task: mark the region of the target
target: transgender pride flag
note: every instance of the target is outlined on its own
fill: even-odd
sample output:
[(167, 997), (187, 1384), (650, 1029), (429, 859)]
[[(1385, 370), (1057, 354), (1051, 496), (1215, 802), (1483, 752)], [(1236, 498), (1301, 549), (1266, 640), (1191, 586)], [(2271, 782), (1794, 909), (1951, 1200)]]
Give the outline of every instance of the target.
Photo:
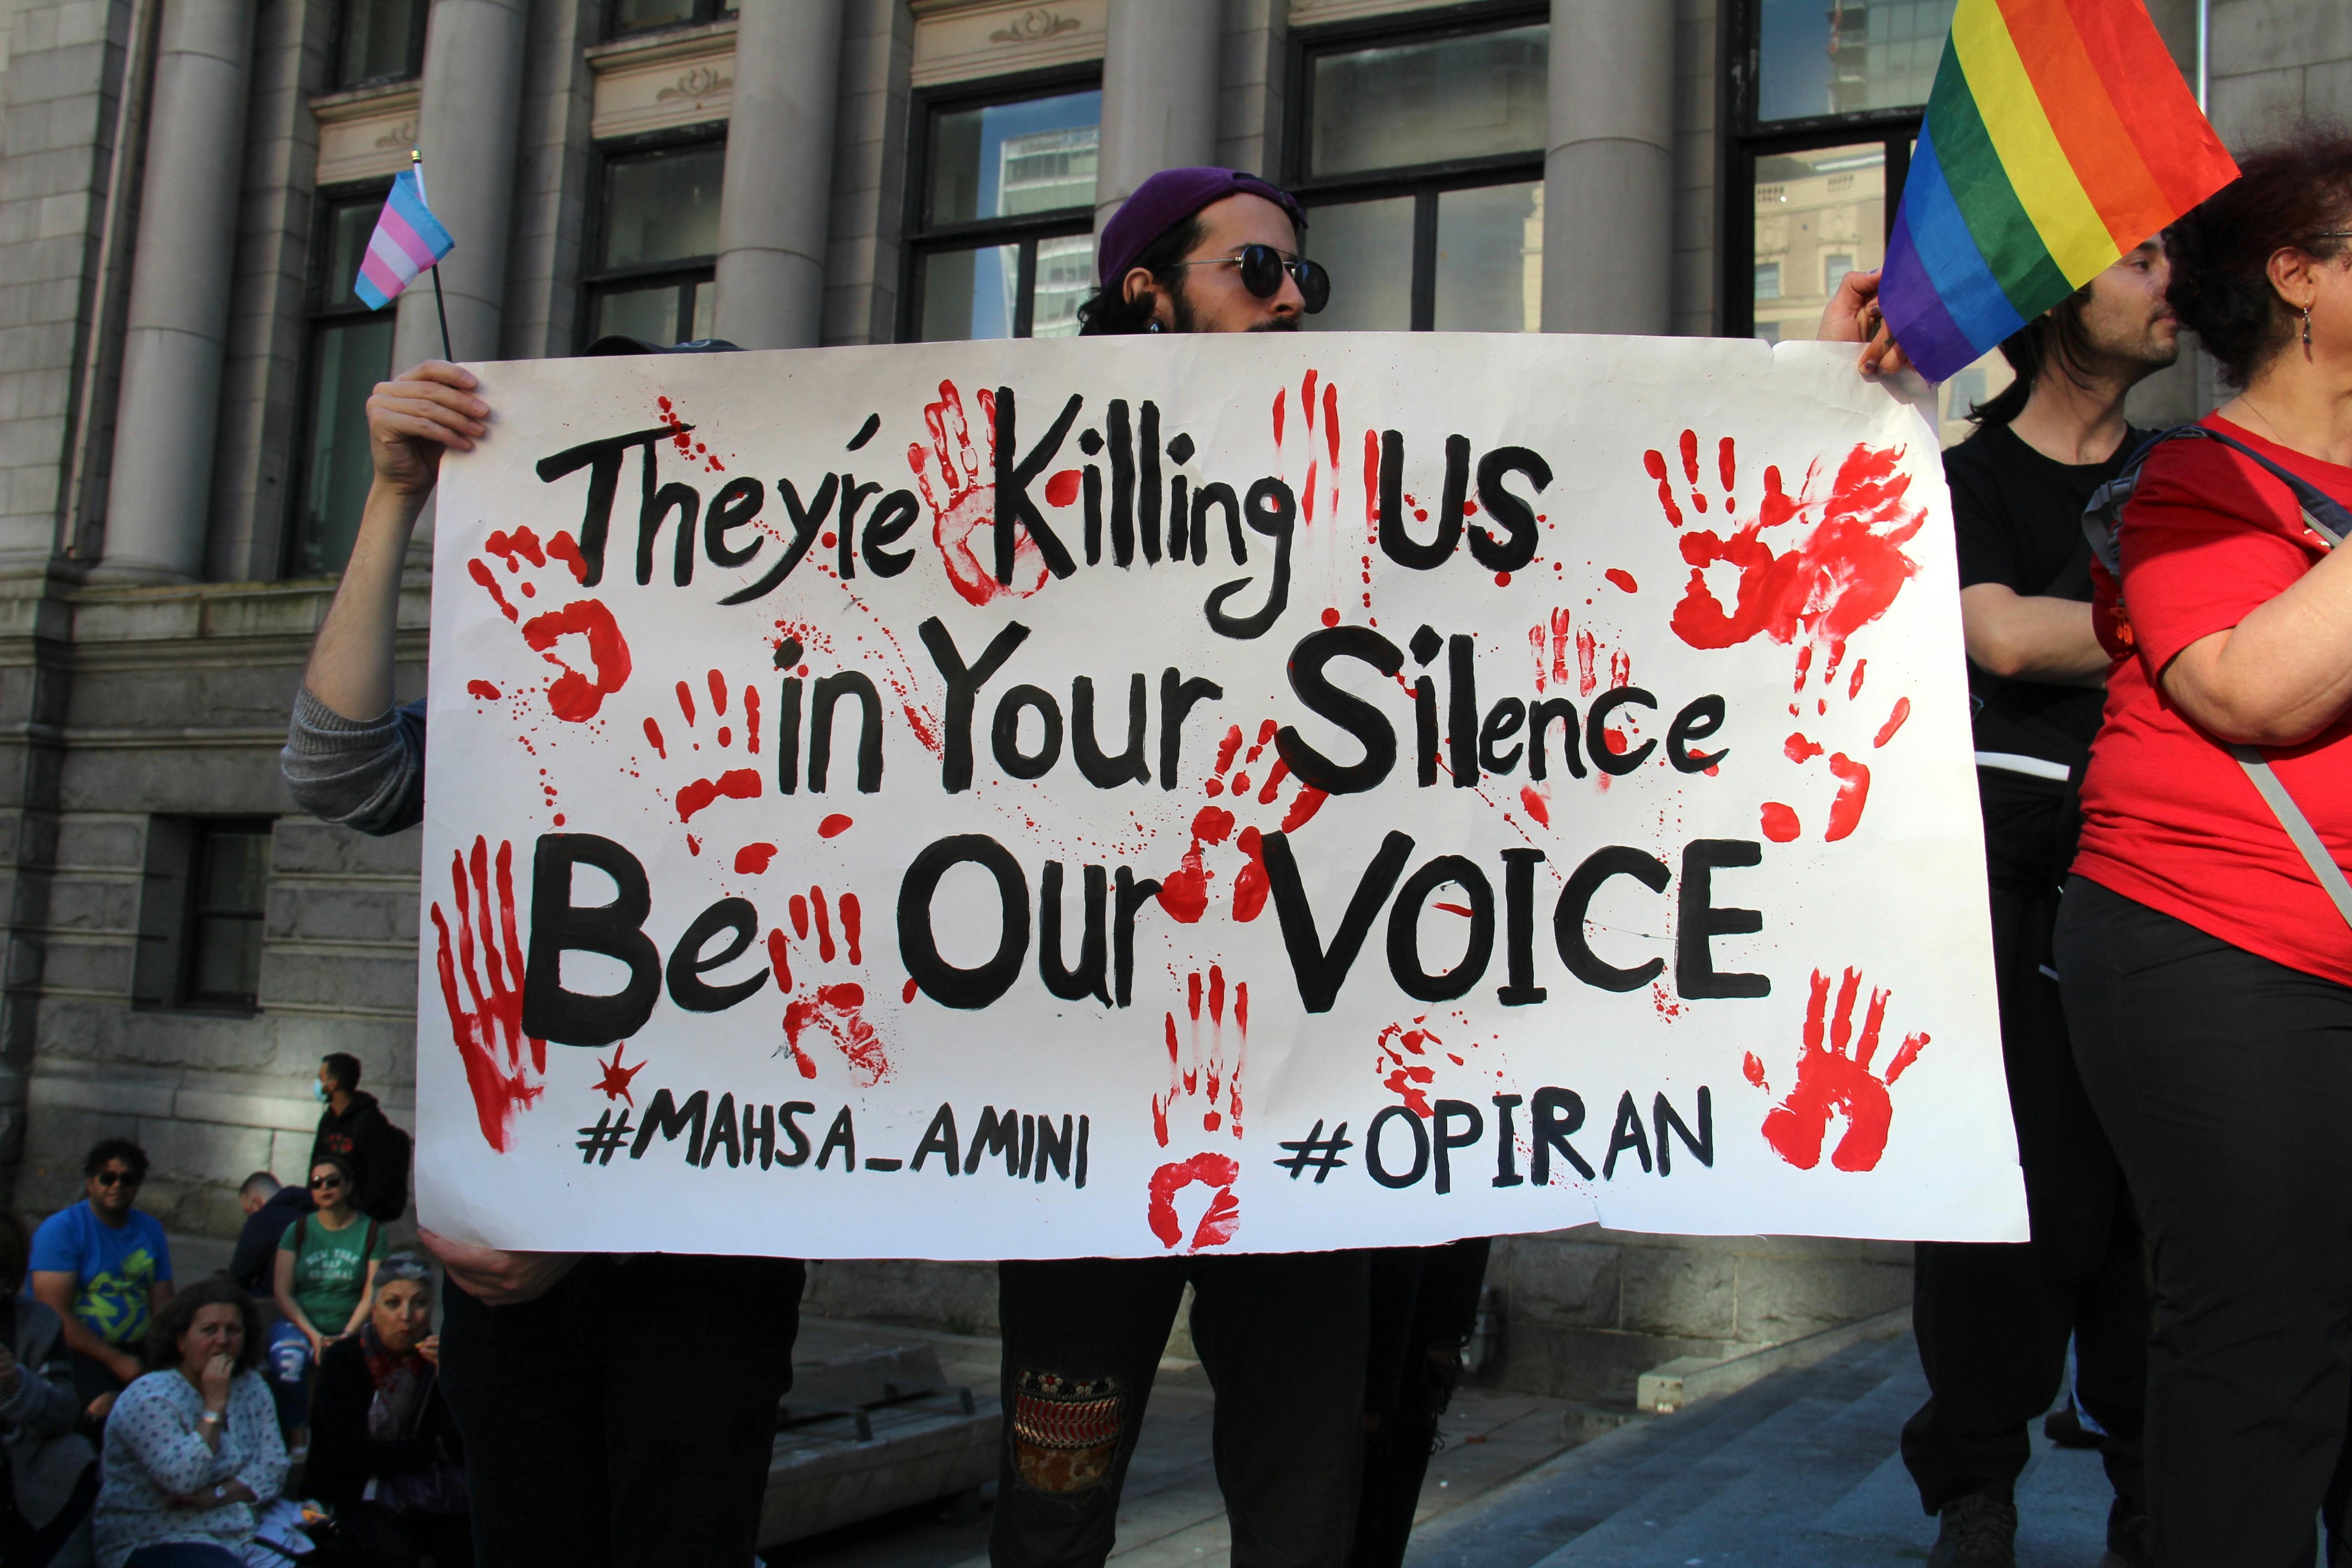
[(382, 310), (424, 270), (434, 266), (455, 247), (453, 238), (426, 206), (420, 172), (414, 168), (399, 173), (379, 218), (353, 287), (355, 294), (372, 309)]

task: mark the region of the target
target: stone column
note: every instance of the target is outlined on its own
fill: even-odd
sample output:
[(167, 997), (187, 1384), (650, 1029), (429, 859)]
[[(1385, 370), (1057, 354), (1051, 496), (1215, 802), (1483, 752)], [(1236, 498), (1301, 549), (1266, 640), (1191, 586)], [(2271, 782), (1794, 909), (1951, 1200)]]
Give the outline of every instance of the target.
[[(418, 122), (428, 205), (456, 242), (439, 268), (453, 353), (461, 362), (503, 358), (500, 333), (526, 37), (528, 0), (434, 0), (428, 23)], [(422, 274), (398, 300), (394, 370), (444, 354), (431, 276)]]
[(736, 39), (716, 279), (716, 334), (748, 350), (814, 346), (820, 340), (831, 203), (843, 0), (742, 0)]
[(1216, 0), (1109, 0), (1104, 67), (1100, 140), (1095, 202), (1097, 234), (1139, 183), (1164, 168), (1212, 164), (1215, 156), (1223, 9)]
[(1673, 232), (1674, 0), (1551, 0), (1544, 230), (1543, 330), (1549, 331), (1663, 334), (1670, 330)]
[(113, 581), (177, 581), (199, 576), (203, 567), (224, 353), (236, 237), (252, 34), (251, 0), (168, 0), (162, 16), (101, 558), (92, 576)]

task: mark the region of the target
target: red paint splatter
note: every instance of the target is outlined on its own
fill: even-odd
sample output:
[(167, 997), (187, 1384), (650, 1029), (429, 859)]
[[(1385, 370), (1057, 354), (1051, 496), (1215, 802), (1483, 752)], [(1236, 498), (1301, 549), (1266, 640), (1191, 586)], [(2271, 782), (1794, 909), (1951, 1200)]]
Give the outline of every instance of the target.
[(546, 547), (548, 556), (565, 564), (577, 583), (585, 584), (587, 566), (584, 557), (572, 534), (567, 530), (555, 533), (549, 541)]
[(1058, 508), (1072, 505), (1078, 497), (1083, 478), (1079, 469), (1065, 469), (1053, 474), (1048, 479), (1045, 488), (1045, 498), (1049, 504)]
[[(1778, 468), (1765, 470), (1765, 495), (1757, 518), (1725, 537), (1706, 530), (1685, 534), (1679, 542), (1682, 557), (1694, 570), (1670, 620), (1674, 630), (1690, 647), (1709, 649), (1731, 647), (1761, 634), (1783, 644), (1804, 638), (1829, 645), (1834, 663), (1850, 636), (1885, 613), (1918, 566), (1900, 550), (1925, 524), (1926, 510), (1906, 507), (1909, 477), (1898, 471), (1902, 450), (1856, 445), (1846, 457), (1826, 498), (1817, 501), (1811, 495), (1817, 469), (1809, 469), (1797, 496), (1786, 494)], [(1762, 533), (1817, 513), (1821, 521), (1786, 552), (1776, 552)], [(1739, 575), (1733, 605), (1727, 610), (1707, 584), (1706, 568), (1721, 563), (1734, 568)]]
[(1256, 826), (1243, 828), (1237, 842), (1238, 847), (1248, 861), (1235, 878), (1233, 918), (1243, 924), (1254, 921), (1263, 911), (1270, 889), (1269, 876), (1264, 857), (1262, 834)]
[[(1884, 747), (1901, 728), (1910, 715), (1911, 706), (1910, 700), (1906, 696), (1898, 699), (1893, 708), (1887, 720), (1876, 733), (1873, 743), (1874, 748)], [(1857, 666), (1857, 676), (1861, 667)]]
[(689, 833), (686, 837), (690, 855), (698, 857), (700, 852), (701, 845), (698, 837)]
[(862, 986), (851, 983), (818, 986), (813, 998), (796, 998), (788, 1005), (782, 1022), (788, 1043), (797, 1053), (805, 1032), (814, 1026), (828, 1036), (864, 1086), (870, 1088), (888, 1079), (892, 1071), (886, 1043), (861, 1014), (866, 998)]
[(506, 598), (488, 565), (478, 558), (468, 561), (468, 574), (478, 583), (487, 589), (506, 618), (512, 622), (519, 620), (519, 612)]
[(834, 813), (824, 817), (817, 827), (820, 837), (830, 839), (838, 836), (854, 826), (853, 819), (845, 814)]
[(941, 751), (941, 744), (933, 725), (911, 704), (902, 705), (902, 711), (918, 741), (926, 750), (938, 756)]
[(1335, 607), (1326, 607), (1321, 613), (1321, 622), (1327, 627), (1333, 627), (1339, 625), (1341, 618), (1340, 612)]
[(761, 707), (758, 689), (747, 684), (742, 693), (746, 729), (747, 751), (754, 755), (760, 752), (760, 721)]
[(1663, 454), (1654, 449), (1644, 452), (1644, 468), (1657, 483), (1660, 504), (1672, 527), (1680, 528), (1684, 522), (1684, 515), (1674, 498), (1669, 472)]
[(1549, 826), (1549, 805), (1546, 798), (1533, 784), (1521, 786), (1520, 795), (1521, 803), (1530, 816), (1540, 826)]
[(1315, 816), (1328, 798), (1328, 792), (1309, 787), (1301, 789), (1280, 824), (1279, 830), (1286, 834), (1295, 831)]
[(1736, 489), (1736, 447), (1733, 438), (1727, 437), (1720, 439), (1718, 446), (1718, 469), (1721, 485), (1726, 492), (1726, 505), (1727, 510), (1732, 505), (1731, 492)]
[(1763, 804), (1760, 814), (1760, 826), (1765, 838), (1777, 843), (1791, 842), (1801, 835), (1801, 827), (1797, 814), (1790, 807), (1780, 803), (1768, 802)]
[(1784, 753), (1790, 762), (1801, 764), (1814, 757), (1822, 754), (1823, 748), (1801, 733), (1791, 733), (1784, 743)]
[(667, 754), (663, 735), (655, 720), (649, 716), (643, 721), (644, 732), (660, 757), (666, 760)]
[(1271, 410), (1271, 421), (1275, 445), (1279, 448), (1285, 438), (1287, 388), (1279, 388), (1276, 393)]
[(598, 1058), (597, 1064), (603, 1074), (592, 1089), (604, 1093), (609, 1100), (620, 1100), (634, 1107), (634, 1100), (630, 1086), (635, 1076), (644, 1068), (645, 1062), (623, 1067), (622, 1058), (625, 1042), (615, 1045), (615, 1055), (609, 1063)]
[(712, 669), (707, 674), (707, 685), (710, 694), (715, 716), (723, 716), (727, 713), (728, 699), (728, 689), (725, 680), (718, 670)]
[[(1874, 1170), (1887, 1143), (1893, 1107), (1888, 1090), (1930, 1040), (1924, 1032), (1908, 1036), (1881, 1079), (1869, 1070), (1879, 1045), (1889, 992), (1873, 989), (1858, 1040), (1853, 1036), (1853, 1010), (1860, 985), (1858, 971), (1844, 970), (1834, 1012), (1825, 1031), (1829, 981), (1820, 970), (1813, 971), (1796, 1081), (1789, 1096), (1767, 1114), (1761, 1132), (1781, 1158), (1800, 1169), (1811, 1170), (1819, 1163), (1831, 1116), (1842, 1116), (1847, 1127), (1831, 1155), (1832, 1165), (1845, 1172)], [(1760, 1063), (1749, 1081), (1761, 1083)]]
[(739, 769), (727, 772), (715, 780), (696, 780), (680, 788), (676, 800), (680, 821), (687, 821), (721, 797), (742, 800), (758, 798), (761, 793), (761, 778), (755, 769)]
[(910, 976), (904, 984), (902, 990), (902, 1003), (911, 1005), (919, 991), (919, 983)]
[(470, 696), (488, 700), (499, 700), (501, 695), (498, 688), (488, 681), (478, 679), (468, 681), (467, 689)]
[(1864, 682), (1867, 663), (1866, 659), (1857, 659), (1853, 669), (1848, 686), (1847, 696), (1850, 700), (1857, 697)]
[(1579, 630), (1575, 635), (1579, 692), (1580, 696), (1590, 698), (1598, 689), (1598, 678), (1596, 670), (1597, 641), (1590, 630)]
[(1866, 804), (1870, 784), (1870, 769), (1840, 752), (1832, 755), (1829, 764), (1831, 772), (1842, 784), (1831, 805), (1825, 841), (1835, 842), (1849, 837), (1858, 826)]
[(821, 888), (811, 887), (810, 900), (818, 941), (820, 958), (829, 963), (835, 961), (837, 955), (832, 927), (829, 907)]
[[(436, 969), (455, 1044), (460, 1055), (482, 1136), (494, 1152), (508, 1150), (514, 1114), (530, 1105), (542, 1091), (546, 1058), (544, 1040), (523, 1035), (521, 1023), (524, 956), (516, 924), (511, 842), (502, 841), (495, 859), (496, 903), (491, 897), (490, 860), (485, 837), (478, 835), (468, 861), (464, 854), (452, 854), (451, 878), (457, 928), (454, 956), (450, 926), (437, 900), (429, 909), (437, 935)], [(478, 914), (482, 927), (481, 968), (477, 967), (474, 921)], [(460, 1000), (458, 976), (463, 972), (467, 1000)]]
[(1147, 1222), (1153, 1235), (1169, 1249), (1182, 1240), (1182, 1227), (1172, 1203), (1176, 1193), (1197, 1182), (1215, 1189), (1210, 1204), (1192, 1233), (1189, 1251), (1222, 1245), (1231, 1240), (1239, 1224), (1238, 1202), (1231, 1190), (1240, 1175), (1240, 1165), (1228, 1155), (1203, 1152), (1185, 1161), (1161, 1165), (1150, 1179)]
[(1769, 1090), (1764, 1065), (1752, 1051), (1744, 1054), (1742, 1068), (1744, 1076), (1752, 1086)]
[(782, 928), (772, 928), (765, 940), (773, 973), (777, 981), (780, 992), (789, 995), (793, 987), (789, 958), (789, 940)]
[(1365, 520), (1368, 525), (1376, 524), (1379, 484), (1380, 442), (1378, 430), (1369, 427), (1364, 432), (1362, 468), (1365, 502)]
[[(547, 689), (550, 709), (559, 720), (581, 723), (596, 717), (604, 698), (623, 688), (633, 670), (630, 652), (609, 610), (599, 601), (587, 598), (539, 616), (521, 627), (525, 643), (562, 672)], [(562, 637), (581, 634), (587, 641), (591, 670), (577, 670), (551, 650)]]
[(848, 960), (853, 964), (862, 964), (862, 906), (854, 892), (844, 892), (838, 900), (837, 909), (842, 927), (844, 943)]
[(1338, 407), (1338, 395), (1336, 384), (1327, 382), (1323, 389), (1323, 403), (1326, 437), (1330, 466), (1334, 475), (1335, 496), (1341, 440)]
[(788, 911), (794, 935), (804, 942), (808, 937), (811, 930), (807, 902), (804, 896), (795, 892), (788, 900)]
[(751, 875), (763, 874), (769, 868), (777, 850), (772, 843), (760, 842), (745, 846), (739, 849), (734, 859), (734, 869), (738, 874)]
[(1639, 593), (1636, 580), (1628, 573), (1619, 568), (1610, 568), (1603, 574), (1608, 582), (1627, 594)]
[(545, 566), (547, 559), (534, 532), (528, 526), (521, 526), (510, 532), (493, 531), (484, 541), (484, 550), (506, 561), (509, 573), (519, 573), (521, 560), (528, 560), (535, 566)]

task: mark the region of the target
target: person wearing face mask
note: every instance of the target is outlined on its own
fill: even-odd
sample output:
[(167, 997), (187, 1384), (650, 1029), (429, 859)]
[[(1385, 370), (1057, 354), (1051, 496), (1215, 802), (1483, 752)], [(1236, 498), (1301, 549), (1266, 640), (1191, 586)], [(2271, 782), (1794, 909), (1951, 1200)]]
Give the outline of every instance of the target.
[[(1101, 1563), (1112, 1547), (1121, 1491), (1158, 1364), (1187, 1282), (1193, 1288), (1192, 1340), (1215, 1387), (1215, 1466), (1227, 1508), (1235, 1568), (1343, 1563), (1355, 1521), (1361, 1456), (1370, 1292), (1366, 1253), (1332, 1252), (1153, 1258), (1008, 1260), (999, 1264), (1004, 1415), (990, 1558), (997, 1565)], [(1292, 196), (1255, 176), (1221, 168), (1166, 170), (1145, 180), (1101, 230), (1097, 291), (1080, 307), (1081, 335), (1292, 331), (1328, 299), (1328, 275), (1298, 253), (1304, 218)]]
[(310, 1163), (331, 1157), (345, 1162), (356, 1177), (352, 1205), (361, 1213), (385, 1225), (398, 1220), (406, 1208), (413, 1145), (407, 1133), (391, 1123), (373, 1095), (360, 1090), (361, 1063), (348, 1053), (333, 1053), (321, 1059), (314, 1091), (324, 1108), (314, 1139)]

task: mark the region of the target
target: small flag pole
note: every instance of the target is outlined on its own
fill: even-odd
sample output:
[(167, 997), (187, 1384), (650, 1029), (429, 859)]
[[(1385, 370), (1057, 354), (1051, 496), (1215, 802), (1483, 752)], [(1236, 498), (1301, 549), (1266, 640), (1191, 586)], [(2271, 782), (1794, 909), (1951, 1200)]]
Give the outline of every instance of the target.
[[(433, 276), (436, 312), (441, 335), (443, 339), (445, 359), (455, 362), (446, 310), (446, 303), (436, 261), (430, 270)], [(425, 184), (421, 151), (412, 147), (412, 167), (416, 175), (419, 196), (425, 197)]]

